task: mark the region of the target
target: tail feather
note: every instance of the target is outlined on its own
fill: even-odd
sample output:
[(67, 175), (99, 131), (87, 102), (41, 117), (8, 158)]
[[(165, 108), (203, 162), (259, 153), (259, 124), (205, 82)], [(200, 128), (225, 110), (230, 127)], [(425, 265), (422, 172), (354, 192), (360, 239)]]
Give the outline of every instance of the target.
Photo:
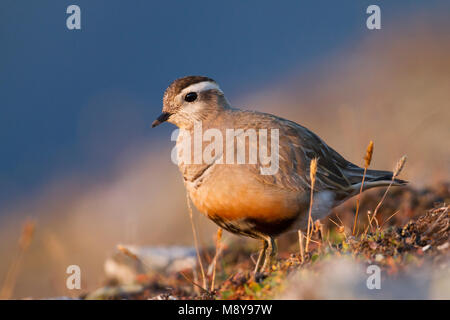
[[(367, 170), (366, 175), (367, 182), (368, 181), (373, 181), (371, 182), (382, 181), (387, 181), (390, 183), (393, 177), (393, 172), (389, 171), (375, 170)], [(399, 183), (397, 184), (402, 185), (409, 183), (407, 181), (400, 179), (395, 178), (393, 184)]]
[[(388, 171), (376, 170), (367, 170), (364, 182), (363, 191), (373, 188), (378, 187), (388, 186), (392, 184), (392, 186), (402, 186), (407, 184), (409, 182), (404, 180), (395, 178), (392, 180), (393, 176), (393, 172)], [(358, 182), (352, 184), (353, 190), (359, 192), (361, 184), (362, 178), (362, 173)]]

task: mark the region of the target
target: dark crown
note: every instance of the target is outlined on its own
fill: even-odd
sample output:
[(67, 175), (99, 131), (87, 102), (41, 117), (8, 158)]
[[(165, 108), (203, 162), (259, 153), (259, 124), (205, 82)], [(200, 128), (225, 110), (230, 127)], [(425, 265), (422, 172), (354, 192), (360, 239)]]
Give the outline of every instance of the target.
[(184, 89), (189, 86), (197, 83), (207, 81), (216, 83), (213, 79), (203, 76), (187, 76), (185, 77), (179, 78), (173, 81), (166, 90), (164, 96), (164, 100), (170, 100), (168, 99), (174, 97), (177, 95)]

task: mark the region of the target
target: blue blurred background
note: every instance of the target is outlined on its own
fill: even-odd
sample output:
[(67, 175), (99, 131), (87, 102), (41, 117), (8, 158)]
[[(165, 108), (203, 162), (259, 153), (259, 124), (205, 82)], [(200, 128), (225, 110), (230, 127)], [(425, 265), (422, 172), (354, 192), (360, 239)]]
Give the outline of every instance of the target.
[[(158, 138), (169, 127), (161, 128), (158, 132), (149, 130), (149, 125), (160, 110), (163, 90), (175, 78), (191, 74), (202, 74), (216, 78), (230, 98), (249, 93), (290, 74), (301, 72), (334, 50), (346, 45), (348, 41), (370, 33), (365, 27), (367, 6), (381, 1), (288, 1), (277, 3), (270, 1), (121, 1), (116, 0), (100, 1), (41, 1), (2, 0), (0, 4), (0, 106), (0, 142), (2, 147), (0, 161), (0, 208), (4, 208), (37, 191), (44, 184), (62, 175), (73, 172), (88, 179), (105, 174), (116, 156), (132, 145)], [(411, 11), (432, 7), (440, 1), (407, 1), (383, 1), (382, 6), (383, 29), (378, 32), (389, 32), (389, 26), (396, 16), (406, 15)], [(71, 4), (80, 5), (82, 17), (82, 30), (71, 31), (66, 28), (66, 8)]]

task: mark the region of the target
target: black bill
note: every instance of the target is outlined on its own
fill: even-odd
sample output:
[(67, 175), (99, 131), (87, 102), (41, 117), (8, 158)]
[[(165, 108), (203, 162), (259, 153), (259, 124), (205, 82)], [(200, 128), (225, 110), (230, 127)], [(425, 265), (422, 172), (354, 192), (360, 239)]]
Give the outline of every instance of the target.
[(152, 124), (152, 128), (155, 127), (164, 122), (167, 121), (171, 114), (167, 112), (163, 112)]

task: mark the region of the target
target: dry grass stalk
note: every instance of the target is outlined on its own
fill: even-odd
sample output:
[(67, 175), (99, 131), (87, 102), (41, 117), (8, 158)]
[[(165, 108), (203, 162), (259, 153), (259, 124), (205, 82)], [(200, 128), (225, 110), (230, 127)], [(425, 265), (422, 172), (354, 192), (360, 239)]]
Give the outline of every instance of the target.
[(310, 230), (312, 226), (312, 218), (311, 216), (312, 212), (313, 200), (314, 188), (316, 179), (317, 167), (317, 158), (313, 158), (311, 161), (310, 166), (310, 178), (311, 184), (310, 199), (310, 203), (308, 217), (307, 235), (305, 248), (305, 252), (308, 253), (309, 247), (309, 243), (311, 239), (311, 231)]
[(342, 225), (342, 226), (340, 225), (331, 218), (329, 218), (330, 221), (338, 227), (338, 233), (342, 233), (345, 227)]
[(400, 174), (403, 169), (407, 159), (407, 157), (405, 154), (396, 164), (396, 166), (394, 170), (393, 178), (395, 178)]
[(370, 227), (371, 230), (372, 229), (373, 229), (372, 223), (372, 219), (370, 209), (367, 213), (368, 225), (366, 228), (365, 232), (363, 233), (366, 234), (366, 233)]
[(311, 238), (310, 241), (312, 243), (316, 243), (314, 244), (320, 245), (320, 242), (315, 240)]
[(370, 165), (372, 158), (373, 154), (374, 144), (371, 140), (366, 150), (366, 154), (364, 158), (365, 161), (364, 168), (363, 176), (358, 196), (356, 206), (356, 210), (353, 228), (352, 235), (355, 236), (359, 210), (360, 204), (360, 200), (364, 184), (366, 174), (367, 170)]
[(202, 287), (202, 286), (198, 284), (194, 281), (189, 278), (186, 274), (180, 271), (180, 273), (185, 279), (186, 280), (192, 284), (196, 289), (200, 289), (200, 291), (199, 290), (195, 290), (198, 292), (202, 292), (208, 294), (210, 293)]
[(345, 227), (338, 215), (336, 215), (341, 224), (339, 224), (332, 219), (330, 217), (329, 219), (332, 223), (336, 225), (337, 229), (337, 231), (339, 234), (343, 234), (345, 239), (347, 239), (347, 236), (345, 232)]
[(324, 229), (324, 224), (321, 223), (320, 225), (321, 241), (327, 241), (328, 239), (329, 231), (328, 228), (326, 233), (325, 234)]
[(303, 263), (304, 261), (304, 248), (303, 239), (303, 235), (301, 230), (298, 230), (299, 245), (300, 251), (300, 260), (301, 258), (300, 262)]
[(141, 260), (135, 254), (128, 249), (122, 245), (118, 244), (120, 245), (117, 245), (117, 249), (122, 253), (125, 255), (126, 255), (135, 260)]
[[(198, 296), (201, 295), (203, 289), (200, 285), (196, 285), (199, 283), (199, 279), (198, 272), (197, 268), (193, 268), (192, 270), (194, 281), (193, 279), (194, 284), (195, 282), (194, 289), (195, 292)], [(184, 274), (183, 277), (187, 278), (186, 274), (185, 276)]]
[(323, 226), (320, 220), (316, 220), (314, 224), (315, 233), (316, 231), (317, 233), (319, 238), (318, 245), (318, 251), (320, 252), (322, 251), (323, 233)]
[(375, 217), (378, 211), (386, 197), (388, 192), (392, 185), (395, 179), (400, 173), (404, 167), (405, 164), (407, 159), (406, 155), (404, 155), (396, 164), (393, 175), (391, 181), (389, 185), (386, 189), (380, 201), (375, 208), (373, 216)]
[(375, 221), (377, 229), (381, 229), (385, 223), (386, 223), (399, 212), (400, 211), (398, 211), (393, 214), (385, 221), (380, 226), (376, 217), (378, 211), (386, 197), (395, 179), (401, 172), (406, 162), (407, 158), (408, 157), (404, 156), (402, 158), (398, 160), (394, 169), (392, 178), (390, 183), (386, 189), (380, 201), (375, 209), (373, 214), (372, 215), (368, 215), (368, 220), (369, 224), (366, 228), (364, 234), (365, 236), (370, 228), (373, 232), (374, 229), (372, 225), (372, 221)]
[(399, 210), (395, 212), (390, 216), (381, 224), (380, 228), (382, 228), (385, 224), (386, 223), (397, 214), (401, 211)]
[(223, 229), (219, 227), (217, 231), (216, 242), (216, 250), (215, 255), (213, 259), (213, 270), (211, 286), (210, 292), (214, 291), (215, 282), (216, 270), (216, 266), (218, 257), (220, 253), (220, 244), (223, 232)]
[(374, 220), (376, 224), (376, 228), (379, 229), (380, 227), (376, 218), (376, 213), (371, 214), (371, 211), (368, 211), (367, 217), (368, 221), (368, 225), (367, 225), (363, 234), (363, 236), (366, 236), (367, 233), (369, 229), (370, 228), (373, 232), (375, 228), (373, 227), (372, 223)]
[(375, 214), (374, 213), (372, 220), (373, 222), (374, 220), (376, 224), (376, 228), (379, 229), (380, 229), (380, 224), (379, 226), (378, 220)]
[(123, 254), (138, 262), (139, 263), (149, 271), (150, 270), (152, 270), (152, 268), (147, 264), (137, 255), (123, 245), (120, 244), (115, 247)]
[(196, 250), (196, 252), (202, 276), (203, 287), (204, 291), (208, 287), (205, 273), (200, 253), (200, 249), (199, 248), (197, 234), (193, 217), (193, 213), (190, 201), (190, 198), (188, 193), (186, 193), (186, 196), (189, 213), (192, 230), (194, 239), (194, 243)]
[(20, 269), (24, 255), (27, 250), (31, 244), (35, 228), (35, 222), (32, 220), (27, 220), (22, 228), (22, 232), (18, 242), (19, 248), (16, 254), (7, 273), (4, 283), (0, 292), (0, 300), (6, 300), (11, 298)]

